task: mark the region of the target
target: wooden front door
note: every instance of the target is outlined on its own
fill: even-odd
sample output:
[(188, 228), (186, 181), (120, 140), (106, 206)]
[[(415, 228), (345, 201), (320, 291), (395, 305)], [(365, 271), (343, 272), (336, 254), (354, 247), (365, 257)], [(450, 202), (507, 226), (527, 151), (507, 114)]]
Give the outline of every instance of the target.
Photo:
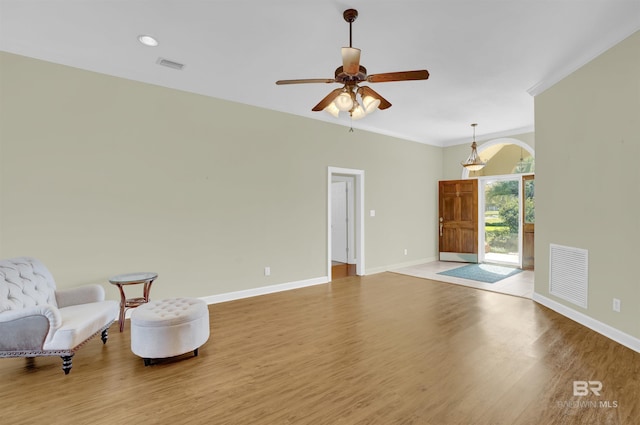
[(522, 199), (523, 203), (522, 226), (523, 243), (522, 256), (522, 269), (534, 270), (534, 239), (535, 217), (534, 211), (535, 183), (534, 175), (526, 175), (522, 177)]
[(478, 263), (478, 181), (474, 179), (464, 180), (439, 181), (439, 257), (441, 261), (453, 261)]

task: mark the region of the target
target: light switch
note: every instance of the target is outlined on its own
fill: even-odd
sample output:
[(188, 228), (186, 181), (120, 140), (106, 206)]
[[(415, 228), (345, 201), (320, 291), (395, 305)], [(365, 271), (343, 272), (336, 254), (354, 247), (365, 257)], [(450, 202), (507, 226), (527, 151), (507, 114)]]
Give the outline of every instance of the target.
[(375, 217), (376, 213), (375, 210), (370, 210), (370, 217)]

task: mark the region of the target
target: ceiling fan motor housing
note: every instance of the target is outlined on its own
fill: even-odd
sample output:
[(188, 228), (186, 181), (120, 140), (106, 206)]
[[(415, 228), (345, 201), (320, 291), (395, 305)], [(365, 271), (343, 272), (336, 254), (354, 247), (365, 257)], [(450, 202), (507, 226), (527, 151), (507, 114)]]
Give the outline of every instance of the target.
[(367, 71), (365, 67), (359, 64), (359, 70), (358, 74), (354, 75), (350, 75), (344, 72), (343, 66), (338, 67), (335, 71), (335, 82), (342, 83), (346, 83), (351, 82), (356, 83), (366, 81), (367, 75)]

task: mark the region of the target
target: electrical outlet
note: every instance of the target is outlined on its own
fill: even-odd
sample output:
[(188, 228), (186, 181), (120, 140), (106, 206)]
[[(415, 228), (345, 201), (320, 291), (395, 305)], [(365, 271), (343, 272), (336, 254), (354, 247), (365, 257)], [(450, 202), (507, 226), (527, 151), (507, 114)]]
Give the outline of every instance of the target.
[(404, 250), (404, 254), (405, 256), (408, 255), (408, 249), (405, 248)]
[(615, 298), (613, 298), (613, 311), (618, 312), (622, 311), (621, 310), (621, 303), (619, 299)]
[(266, 276), (270, 276), (271, 272), (270, 267), (268, 266), (264, 268), (264, 275)]

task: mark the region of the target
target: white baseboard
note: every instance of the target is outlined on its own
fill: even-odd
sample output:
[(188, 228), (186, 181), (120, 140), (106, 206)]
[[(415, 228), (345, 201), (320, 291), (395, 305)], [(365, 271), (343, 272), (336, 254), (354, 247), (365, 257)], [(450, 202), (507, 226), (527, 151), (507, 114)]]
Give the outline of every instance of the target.
[[(208, 304), (214, 304), (268, 294), (306, 287), (330, 282), (329, 281), (328, 277), (324, 276), (305, 280), (267, 286), (232, 292), (202, 297), (198, 297), (203, 300)], [(128, 309), (125, 313), (125, 319), (129, 319), (132, 313), (132, 309)]]
[(209, 304), (213, 304), (247, 298), (279, 292), (327, 283), (330, 281), (327, 276), (315, 278), (273, 285), (226, 293), (209, 296), (200, 298)]
[[(268, 294), (322, 284), (330, 282), (328, 276), (323, 276), (304, 280), (285, 283), (220, 294), (202, 297), (199, 298), (210, 304), (214, 304)], [(379, 273), (389, 271), (395, 269), (422, 264), (429, 262), (436, 261), (437, 257), (433, 257), (377, 268), (365, 270), (366, 275)], [(129, 319), (132, 312), (130, 308), (125, 313), (126, 319)]]
[[(327, 276), (320, 277), (304, 280), (262, 287), (204, 297), (200, 297), (209, 304), (213, 304), (230, 301), (289, 290), (331, 282)], [(438, 257), (431, 257), (388, 266), (366, 270), (365, 275), (380, 273), (400, 268), (413, 266), (430, 262), (436, 261)]]
[(534, 293), (532, 299), (537, 302), (603, 335), (635, 351), (640, 353), (640, 339), (634, 337), (608, 325), (570, 308), (538, 293)]
[(437, 257), (427, 257), (429, 258), (424, 258), (407, 262), (396, 264), (380, 267), (367, 269), (365, 273), (367, 275), (375, 274), (394, 270), (406, 267), (409, 267), (418, 265), (432, 262), (437, 261)]

